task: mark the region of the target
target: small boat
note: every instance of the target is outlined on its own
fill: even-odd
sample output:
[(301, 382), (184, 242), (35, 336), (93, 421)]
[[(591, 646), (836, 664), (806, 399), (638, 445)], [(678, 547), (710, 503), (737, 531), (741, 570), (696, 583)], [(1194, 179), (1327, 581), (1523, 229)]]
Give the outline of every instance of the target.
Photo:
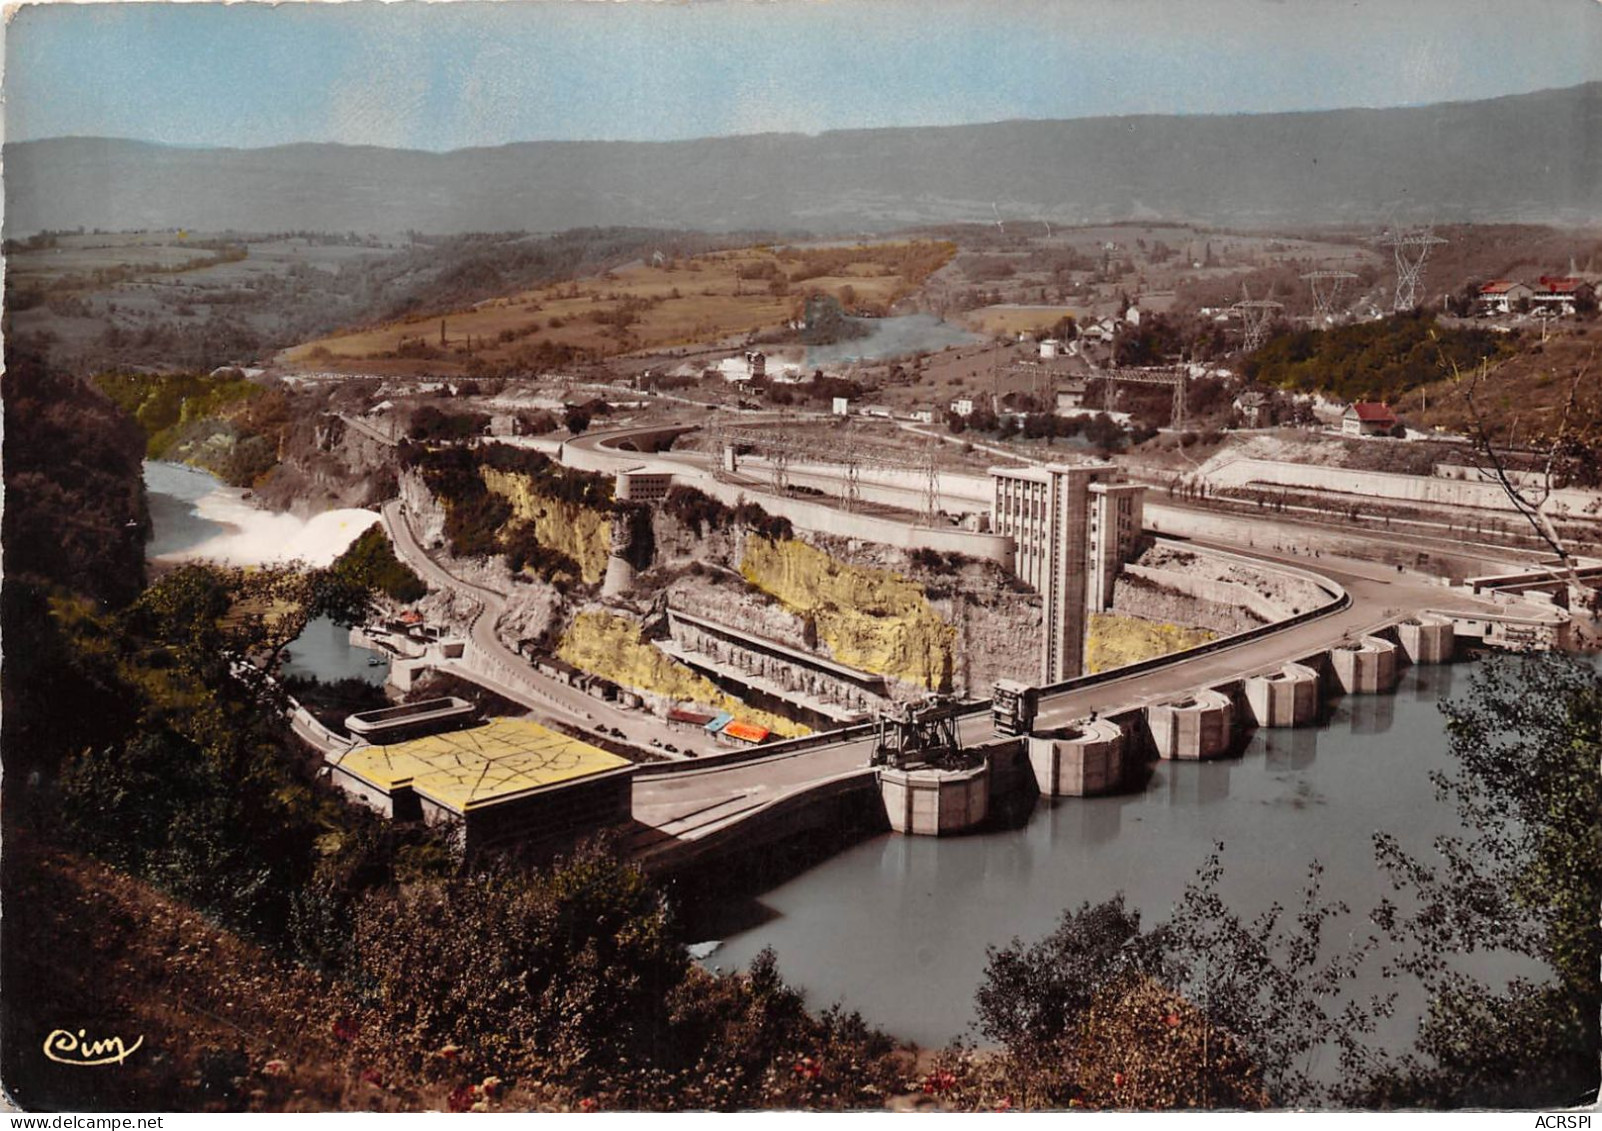
[(384, 658), (376, 654), (370, 656), (367, 660), (367, 666), (372, 667), (383, 666), (386, 662)]

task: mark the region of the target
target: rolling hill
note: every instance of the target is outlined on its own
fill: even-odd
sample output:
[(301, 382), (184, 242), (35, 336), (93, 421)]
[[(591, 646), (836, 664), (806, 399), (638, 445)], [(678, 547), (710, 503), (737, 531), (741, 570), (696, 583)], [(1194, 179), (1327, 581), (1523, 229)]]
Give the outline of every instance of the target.
[(538, 142), (439, 153), (319, 144), (253, 149), (180, 148), (126, 140), (66, 137), (5, 145), (6, 233), (19, 236), (48, 228), (163, 228), (387, 232), (536, 231), (614, 224), (703, 229), (790, 228), (848, 232), (991, 218), (993, 203), (1004, 217), (1082, 223), (1161, 218), (1239, 227), (1475, 221), (1580, 224), (1602, 221), (1602, 82), (1559, 90), (1426, 107), (1231, 116), (1145, 116), (729, 137), (676, 142)]

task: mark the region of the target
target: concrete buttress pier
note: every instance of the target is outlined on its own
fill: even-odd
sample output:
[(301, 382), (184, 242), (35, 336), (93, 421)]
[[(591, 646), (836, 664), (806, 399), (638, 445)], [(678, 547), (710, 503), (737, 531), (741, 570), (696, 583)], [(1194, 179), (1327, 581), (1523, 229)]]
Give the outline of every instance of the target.
[(898, 833), (917, 835), (951, 835), (967, 831), (983, 823), (989, 815), (990, 785), (990, 766), (987, 762), (962, 770), (945, 770), (928, 767), (904, 769), (883, 768), (879, 770), (879, 785), (890, 827)]
[(1232, 753), (1235, 730), (1235, 709), (1231, 699), (1219, 691), (1207, 689), (1167, 703), (1153, 704), (1146, 708), (1147, 722), (1156, 751), (1162, 759), (1196, 760), (1223, 757)]
[(1040, 793), (1047, 796), (1094, 796), (1115, 791), (1122, 783), (1125, 768), (1127, 743), (1122, 729), (1109, 719), (1075, 723), (1055, 731), (1029, 736), (1028, 743), (1029, 760)]
[(1245, 681), (1244, 694), (1255, 724), (1260, 727), (1292, 727), (1310, 725), (1317, 720), (1321, 697), (1320, 675), (1313, 668), (1297, 663), (1287, 663), (1280, 671), (1250, 677)]
[(1396, 631), (1401, 648), (1410, 664), (1417, 665), (1447, 663), (1455, 657), (1455, 624), (1448, 618), (1432, 614), (1422, 614), (1396, 624)]
[(1393, 690), (1399, 677), (1398, 664), (1399, 650), (1396, 644), (1377, 636), (1364, 636), (1356, 643), (1337, 646), (1330, 651), (1330, 661), (1336, 680), (1342, 691), (1348, 694), (1361, 693), (1386, 693)]

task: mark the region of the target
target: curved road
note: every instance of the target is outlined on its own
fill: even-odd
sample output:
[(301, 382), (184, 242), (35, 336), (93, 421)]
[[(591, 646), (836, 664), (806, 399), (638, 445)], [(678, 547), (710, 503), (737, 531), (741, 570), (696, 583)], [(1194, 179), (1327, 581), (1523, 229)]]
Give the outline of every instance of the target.
[(542, 674), (500, 639), (495, 627), (507, 608), (504, 594), (455, 576), (435, 562), (416, 539), (399, 500), (383, 503), (382, 517), (398, 557), (432, 585), (468, 596), (480, 605), (468, 631), (472, 657), (444, 665), (444, 669), (484, 685), (487, 689), (537, 712), (556, 715), (591, 731), (601, 724), (624, 731), (624, 740), (646, 752), (670, 744), (680, 746), (699, 737), (673, 730), (657, 718), (615, 708), (596, 698)]

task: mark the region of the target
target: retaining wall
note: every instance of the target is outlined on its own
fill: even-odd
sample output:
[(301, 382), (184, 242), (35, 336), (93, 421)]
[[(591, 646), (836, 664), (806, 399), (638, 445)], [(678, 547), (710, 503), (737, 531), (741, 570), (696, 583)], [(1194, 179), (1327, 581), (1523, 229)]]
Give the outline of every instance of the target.
[(1129, 576), (1120, 575), (1115, 582), (1112, 611), (1158, 621), (1191, 625), (1226, 634), (1232, 634), (1259, 626), (1264, 622), (1236, 607), (1168, 589), (1166, 579), (1144, 578), (1138, 581)]
[[(1221, 487), (1284, 486), (1366, 498), (1414, 503), (1424, 506), (1446, 506), (1508, 512), (1513, 509), (1504, 490), (1494, 482), (1468, 481), (1254, 459), (1238, 459), (1204, 476), (1210, 484)], [(1554, 491), (1547, 509), (1554, 515), (1597, 514), (1599, 498), (1592, 492), (1570, 488)]]
[[(1128, 575), (1141, 578), (1198, 599), (1222, 605), (1237, 605), (1247, 608), (1263, 622), (1275, 622), (1303, 611), (1283, 606), (1241, 583), (1201, 577), (1177, 571), (1126, 563), (1123, 569)], [(1191, 549), (1186, 552), (1201, 554), (1205, 552)]]
[(785, 516), (796, 526), (804, 530), (891, 545), (906, 549), (924, 548), (960, 554), (994, 562), (1010, 569), (1014, 550), (1014, 540), (1008, 536), (964, 530), (956, 527), (928, 527), (847, 511), (801, 498), (783, 497), (743, 485), (701, 479), (694, 484), (698, 489), (732, 507), (743, 500), (757, 503), (771, 514)]

